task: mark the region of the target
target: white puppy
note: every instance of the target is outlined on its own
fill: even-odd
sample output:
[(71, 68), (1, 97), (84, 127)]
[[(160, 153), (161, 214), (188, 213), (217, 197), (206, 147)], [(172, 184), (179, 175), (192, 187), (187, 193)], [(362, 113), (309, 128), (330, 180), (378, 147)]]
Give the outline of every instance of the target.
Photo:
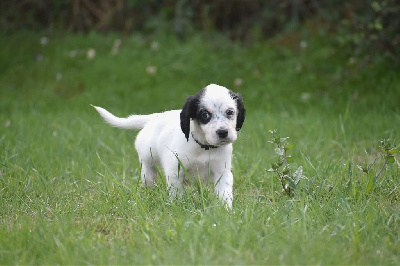
[[(157, 177), (156, 165), (161, 166), (166, 177), (171, 196), (175, 196), (177, 191), (182, 196), (184, 180), (200, 177), (204, 181), (210, 180), (215, 186), (215, 194), (231, 209), (233, 198), (233, 176), (231, 170), (232, 144), (237, 138), (237, 133), (242, 127), (245, 117), (245, 110), (241, 95), (233, 92), (219, 85), (211, 84), (196, 94), (188, 97), (182, 109), (146, 115), (132, 115), (126, 118), (120, 118), (116, 117), (101, 107), (95, 107), (102, 117), (112, 126), (125, 129), (141, 129), (136, 138), (135, 146), (142, 166), (141, 173), (142, 183), (152, 187)], [(191, 176), (186, 176), (187, 172)]]

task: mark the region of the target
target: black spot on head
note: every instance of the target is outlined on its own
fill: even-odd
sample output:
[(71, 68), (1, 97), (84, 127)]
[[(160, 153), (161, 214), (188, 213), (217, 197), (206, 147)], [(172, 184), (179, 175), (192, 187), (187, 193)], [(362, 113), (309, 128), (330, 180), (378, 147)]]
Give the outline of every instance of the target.
[(188, 141), (189, 137), (190, 129), (190, 120), (194, 118), (196, 118), (199, 108), (200, 101), (203, 96), (205, 92), (205, 89), (200, 90), (197, 94), (189, 96), (186, 101), (182, 108), (182, 110), (180, 114), (180, 122), (182, 131), (185, 135), (185, 137)]
[(199, 122), (199, 123), (203, 124), (207, 124), (211, 119), (212, 118), (212, 114), (208, 111), (205, 109), (200, 109), (197, 113), (196, 117)]

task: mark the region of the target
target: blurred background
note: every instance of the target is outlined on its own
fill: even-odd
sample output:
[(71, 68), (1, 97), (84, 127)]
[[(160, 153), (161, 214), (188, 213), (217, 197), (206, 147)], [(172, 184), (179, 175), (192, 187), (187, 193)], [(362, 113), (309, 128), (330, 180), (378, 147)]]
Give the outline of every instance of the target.
[[(248, 45), (258, 41), (268, 39), (280, 34), (294, 31), (311, 22), (313, 31), (326, 31), (334, 34), (336, 43), (344, 48), (349, 55), (358, 57), (361, 66), (372, 60), (387, 60), (398, 63), (400, 52), (400, 0), (356, 0), (352, 1), (340, 0), (235, 0), (228, 1), (224, 0), (21, 0), (15, 1), (1, 0), (0, 5), (0, 17), (1, 29), (7, 33), (20, 29), (37, 30), (64, 30), (70, 32), (84, 33), (93, 32), (120, 32), (128, 35), (137, 32), (150, 35), (162, 34), (166, 32), (175, 34), (181, 40), (189, 38), (195, 33), (201, 32), (206, 34), (218, 32), (237, 42)], [(289, 35), (285, 43), (289, 45), (296, 39)]]

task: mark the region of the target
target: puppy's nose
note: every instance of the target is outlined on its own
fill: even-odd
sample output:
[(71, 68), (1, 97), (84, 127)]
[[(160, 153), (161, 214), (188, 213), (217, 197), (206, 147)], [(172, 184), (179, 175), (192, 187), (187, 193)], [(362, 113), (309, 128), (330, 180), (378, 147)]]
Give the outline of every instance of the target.
[(217, 135), (221, 138), (226, 138), (228, 135), (228, 130), (222, 129), (220, 129), (216, 131)]

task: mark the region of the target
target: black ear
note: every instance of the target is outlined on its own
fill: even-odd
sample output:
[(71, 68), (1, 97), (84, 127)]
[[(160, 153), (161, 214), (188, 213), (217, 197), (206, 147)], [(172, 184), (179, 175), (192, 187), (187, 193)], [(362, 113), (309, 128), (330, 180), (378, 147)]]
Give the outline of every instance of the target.
[(182, 108), (182, 110), (180, 114), (180, 122), (181, 128), (187, 140), (189, 139), (190, 127), (190, 120), (196, 117), (196, 113), (197, 113), (199, 107), (200, 99), (204, 93), (204, 89), (195, 95), (189, 96), (186, 101)]
[(236, 101), (238, 114), (237, 113), (237, 117), (236, 130), (239, 131), (244, 123), (246, 110), (245, 110), (243, 102), (243, 99), (240, 93), (238, 93), (230, 92), (231, 97)]

